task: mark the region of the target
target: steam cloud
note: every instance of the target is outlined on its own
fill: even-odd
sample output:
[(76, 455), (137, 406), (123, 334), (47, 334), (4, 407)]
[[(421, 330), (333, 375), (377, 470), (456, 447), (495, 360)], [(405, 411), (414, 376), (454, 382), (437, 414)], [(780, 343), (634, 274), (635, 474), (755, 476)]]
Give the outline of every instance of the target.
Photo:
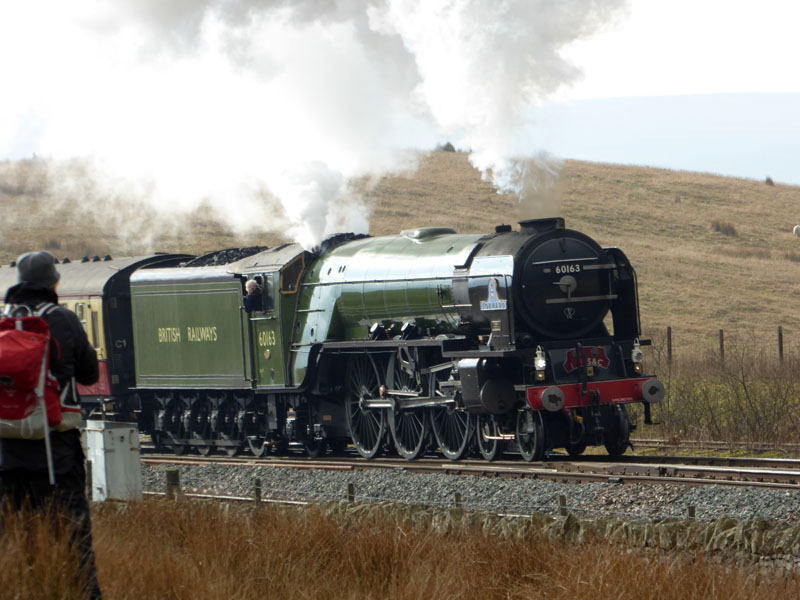
[[(525, 109), (580, 76), (579, 70), (561, 57), (558, 51), (575, 40), (592, 34), (625, 10), (625, 0), (452, 0), (445, 2), (414, 0), (82, 0), (71, 2), (30, 0), (4, 4), (0, 11), (0, 63), (7, 82), (13, 82), (13, 93), (5, 93), (0, 118), (0, 156), (40, 155), (56, 159), (91, 158), (108, 194), (134, 189), (158, 208), (191, 209), (205, 202), (226, 212), (233, 226), (285, 229), (308, 248), (328, 234), (346, 228), (364, 232), (368, 229), (368, 209), (352, 210), (359, 202), (347, 186), (352, 177), (413, 169), (414, 149), (429, 148), (446, 138), (471, 151), (471, 161), (501, 189), (530, 199), (553, 178), (558, 166), (522, 135)], [(265, 216), (264, 197), (277, 197), (284, 208), (280, 223)]]

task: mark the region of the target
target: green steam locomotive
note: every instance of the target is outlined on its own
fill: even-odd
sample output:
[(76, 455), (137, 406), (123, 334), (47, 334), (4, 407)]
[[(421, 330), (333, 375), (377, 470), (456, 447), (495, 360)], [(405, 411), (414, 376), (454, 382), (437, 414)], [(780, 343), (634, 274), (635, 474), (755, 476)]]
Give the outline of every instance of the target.
[[(657, 379), (643, 373), (636, 274), (621, 250), (601, 247), (587, 235), (565, 228), (563, 218), (522, 221), (518, 230), (499, 225), (492, 234), (459, 234), (446, 227), (418, 228), (383, 238), (342, 234), (327, 239), (313, 252), (291, 243), (232, 258), (224, 252), (182, 261), (148, 265), (129, 274), (129, 294), (132, 360), (110, 369), (129, 370), (130, 387), (115, 401), (129, 407), (156, 445), (179, 454), (191, 449), (205, 455), (220, 450), (232, 455), (246, 449), (257, 456), (299, 447), (312, 456), (353, 447), (367, 459), (392, 449), (409, 460), (437, 450), (454, 461), (475, 450), (489, 461), (506, 452), (517, 452), (527, 460), (538, 460), (551, 448), (564, 448), (574, 456), (590, 445), (604, 445), (610, 455), (621, 455), (628, 446), (631, 426), (625, 405), (643, 402), (647, 419), (650, 405), (661, 400), (665, 389)], [(262, 293), (245, 302), (245, 284), (253, 279)]]

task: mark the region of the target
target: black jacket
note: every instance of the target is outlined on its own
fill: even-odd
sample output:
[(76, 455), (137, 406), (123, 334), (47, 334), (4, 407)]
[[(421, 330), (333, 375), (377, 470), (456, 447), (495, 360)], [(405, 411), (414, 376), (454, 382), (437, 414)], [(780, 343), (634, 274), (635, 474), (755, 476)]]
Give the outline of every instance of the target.
[[(84, 385), (91, 385), (97, 381), (99, 374), (96, 351), (89, 342), (84, 329), (77, 316), (71, 311), (63, 307), (58, 307), (43, 317), (50, 327), (51, 335), (57, 344), (51, 344), (50, 370), (59, 382), (60, 390), (69, 384), (73, 375), (77, 382)], [(47, 466), (43, 440), (0, 439), (0, 470), (45, 470)], [(72, 468), (76, 460), (84, 460), (80, 442), (80, 432), (76, 429), (63, 432), (51, 432), (51, 441), (56, 473), (64, 473)], [(24, 304), (33, 308), (44, 302), (58, 304), (58, 297), (54, 289), (29, 283), (21, 283), (9, 288), (5, 300), (6, 304)]]
[(245, 295), (244, 300), (244, 305), (245, 311), (249, 313), (253, 311), (263, 311), (263, 297), (261, 293), (257, 291), (257, 293)]

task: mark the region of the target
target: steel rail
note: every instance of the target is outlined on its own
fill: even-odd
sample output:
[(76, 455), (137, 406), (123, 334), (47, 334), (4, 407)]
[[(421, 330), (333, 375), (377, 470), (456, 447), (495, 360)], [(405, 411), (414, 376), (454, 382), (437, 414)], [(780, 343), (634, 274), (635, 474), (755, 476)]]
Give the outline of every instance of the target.
[(750, 442), (713, 441), (705, 440), (653, 439), (630, 439), (634, 447), (664, 449), (672, 449), (683, 448), (697, 450), (735, 450), (758, 451), (778, 451), (791, 452), (800, 454), (800, 443)]
[[(238, 496), (215, 494), (209, 494), (179, 491), (179, 495), (187, 498), (206, 499), (223, 501), (242, 502), (260, 502), (272, 504), (278, 504), (304, 506), (310, 505), (315, 502), (309, 501), (269, 498), (262, 498), (257, 500), (253, 497)], [(150, 497), (167, 497), (170, 495), (166, 492), (148, 491), (144, 491), (142, 495)]]
[(374, 469), (392, 469), (406, 472), (551, 480), (564, 483), (597, 482), (701, 485), (719, 485), (800, 490), (800, 464), (794, 464), (795, 469), (786, 468), (721, 466), (654, 462), (634, 462), (640, 457), (632, 457), (626, 462), (587, 460), (549, 460), (540, 462), (500, 461), (491, 463), (470, 460), (455, 462), (438, 459), (419, 461), (407, 461), (400, 459), (379, 459), (367, 461), (359, 459), (342, 458), (316, 459), (270, 457), (265, 459), (208, 457), (146, 456), (141, 459), (146, 464), (158, 465), (162, 464), (195, 466), (209, 464), (234, 467), (251, 466), (282, 468), (352, 471)]
[[(548, 455), (542, 462), (605, 463), (613, 462), (618, 464), (637, 463), (664, 465), (706, 466), (726, 467), (743, 469), (752, 468), (785, 469), (785, 470), (800, 469), (800, 459), (790, 458), (728, 457), (714, 456), (628, 455), (612, 458), (605, 454), (586, 454), (576, 458), (569, 457), (567, 454), (555, 452)], [(212, 456), (204, 460), (202, 456), (186, 455), (177, 456), (169, 453), (154, 453), (147, 451), (144, 456), (165, 460), (197, 460), (204, 464), (207, 459), (214, 459), (218, 463), (227, 460), (237, 463), (250, 462), (256, 465), (265, 464), (270, 461), (292, 461), (298, 465), (307, 464), (311, 459), (299, 455), (282, 457), (273, 456), (258, 458), (246, 455), (236, 457)], [(445, 464), (489, 464), (485, 460), (468, 458), (455, 463), (444, 460), (438, 455), (431, 453), (424, 460), (438, 460)], [(414, 463), (401, 459), (376, 458), (371, 462), (393, 460), (392, 466), (406, 466)], [(500, 459), (490, 464), (521, 464), (512, 458), (514, 454), (507, 454), (505, 459)], [(346, 457), (325, 457), (324, 462), (335, 463), (354, 459)]]

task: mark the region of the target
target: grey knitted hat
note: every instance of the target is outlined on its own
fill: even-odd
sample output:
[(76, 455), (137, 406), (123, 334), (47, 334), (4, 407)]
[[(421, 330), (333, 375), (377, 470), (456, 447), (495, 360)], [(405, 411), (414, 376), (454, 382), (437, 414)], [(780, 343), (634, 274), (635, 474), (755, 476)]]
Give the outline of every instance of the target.
[(40, 251), (23, 254), (17, 259), (18, 275), (18, 281), (34, 283), (49, 287), (54, 287), (61, 277), (56, 269), (55, 265), (57, 261), (53, 255), (45, 251)]

